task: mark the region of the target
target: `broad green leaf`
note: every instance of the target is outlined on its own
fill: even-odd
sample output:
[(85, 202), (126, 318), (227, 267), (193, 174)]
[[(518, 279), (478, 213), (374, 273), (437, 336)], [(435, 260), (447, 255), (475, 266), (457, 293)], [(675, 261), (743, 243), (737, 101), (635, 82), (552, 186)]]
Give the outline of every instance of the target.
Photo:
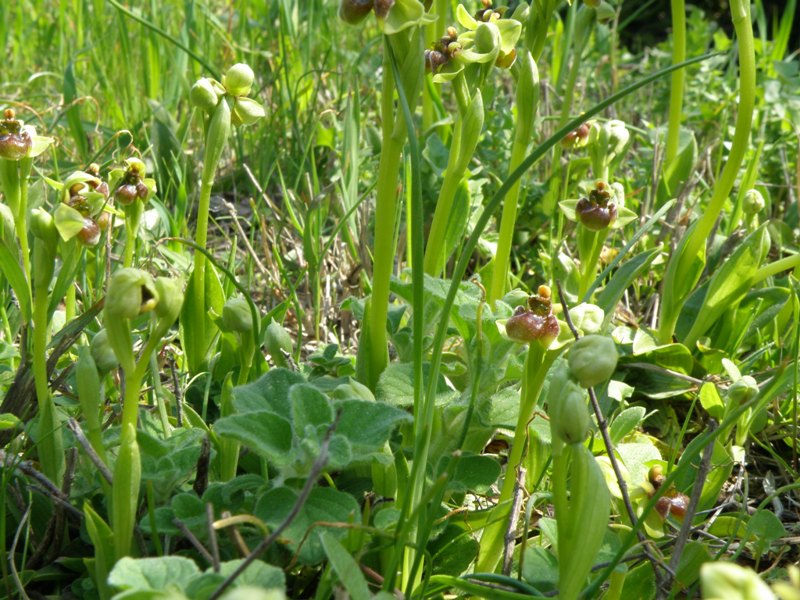
[[(109, 584), (124, 591), (138, 592), (157, 591), (164, 591), (170, 588), (179, 591), (184, 591), (193, 578), (197, 576), (200, 572), (196, 564), (190, 559), (178, 556), (167, 556), (155, 558), (136, 558), (124, 557), (117, 562), (109, 576)], [(119, 598), (131, 597), (123, 594), (114, 597)]]
[(0, 413), (0, 431), (10, 430), (15, 429), (19, 426), (21, 422), (19, 418), (15, 415), (11, 413)]
[(255, 382), (235, 387), (233, 391), (235, 408), (238, 412), (243, 413), (254, 411), (268, 410), (288, 420), (291, 419), (291, 406), (289, 398), (289, 390), (293, 385), (306, 382), (303, 376), (296, 372), (280, 368), (276, 368), (269, 371)]
[(615, 444), (619, 442), (635, 429), (643, 420), (646, 413), (646, 408), (639, 406), (627, 408), (614, 418), (609, 428), (611, 439)]
[(699, 397), (701, 404), (708, 414), (715, 419), (721, 420), (724, 414), (725, 406), (719, 394), (715, 385), (711, 382), (707, 382), (702, 385), (700, 389)]
[[(288, 544), (291, 551), (295, 552), (303, 538), (308, 534), (307, 538), (300, 549), (298, 557), (301, 564), (315, 564), (320, 562), (326, 557), (319, 535), (326, 530), (336, 539), (341, 539), (347, 535), (347, 530), (342, 528), (315, 526), (317, 522), (336, 523), (350, 523), (358, 519), (359, 513), (358, 502), (350, 495), (331, 488), (314, 488), (297, 516), (282, 534), (282, 541)], [(278, 487), (269, 491), (260, 498), (253, 513), (273, 528), (279, 526), (287, 517), (298, 499), (298, 490), (286, 487)]]
[(689, 541), (685, 547), (681, 556), (678, 567), (676, 571), (676, 582), (684, 589), (688, 588), (696, 582), (700, 575), (700, 570), (703, 564), (711, 560), (711, 557), (705, 544), (694, 541)]
[[(409, 363), (392, 363), (384, 371), (380, 377), (376, 391), (376, 396), (379, 401), (395, 406), (404, 408), (413, 406), (414, 398), (413, 373), (413, 365)], [(448, 404), (456, 398), (458, 393), (448, 387), (444, 378), (440, 376), (437, 382), (435, 403), (440, 406)], [(430, 370), (427, 362), (424, 366), (424, 386), (427, 386), (427, 374)]]
[(231, 437), (272, 462), (279, 467), (285, 466), (289, 461), (289, 455), (292, 448), (292, 426), (288, 420), (268, 410), (259, 410), (221, 418), (214, 424), (213, 429), (218, 435)]
[(323, 532), (320, 536), (320, 540), (332, 568), (344, 588), (352, 600), (370, 600), (371, 596), (366, 580), (357, 563), (350, 554), (329, 532)]
[(557, 588), (558, 582), (558, 560), (549, 550), (541, 546), (531, 544), (526, 547), (523, 565), (522, 578), (527, 582), (543, 592), (548, 592), (553, 591)]
[(296, 436), (302, 439), (314, 436), (321, 439), (329, 425), (333, 422), (334, 414), (330, 401), (319, 391), (309, 384), (297, 384), (290, 389), (289, 396), (293, 429)]
[[(499, 476), (501, 471), (500, 464), (493, 457), (482, 455), (463, 455), (459, 460), (454, 474), (448, 482), (448, 488), (461, 493), (471, 491), (481, 495), (488, 492)], [(450, 459), (446, 457), (442, 459), (445, 463)]]
[(757, 560), (761, 558), (769, 550), (772, 543), (785, 536), (787, 532), (781, 520), (771, 511), (762, 509), (751, 516), (748, 522), (745, 535), (748, 545)]
[(626, 576), (621, 593), (619, 597), (624, 598), (636, 599), (654, 598), (656, 593), (656, 584), (651, 562), (645, 561), (639, 565), (630, 570)]
[(441, 534), (429, 541), (427, 548), (431, 555), (431, 563), (434, 574), (445, 574), (458, 576), (466, 572), (472, 562), (478, 554), (479, 546), (477, 540), (472, 537), (469, 532), (458, 526), (449, 524)]
[[(258, 600), (274, 598), (268, 595), (261, 596), (257, 595), (257, 590), (265, 592), (269, 590), (273, 590), (281, 594), (275, 594), (274, 599), (285, 598), (283, 592), (285, 588), (285, 576), (282, 570), (257, 559), (247, 567), (234, 581), (230, 592), (222, 598), (234, 597), (237, 589), (244, 588), (249, 595), (243, 597)], [(215, 573), (211, 567), (193, 580), (187, 587), (186, 592), (188, 596), (194, 600), (204, 600), (212, 595), (223, 581), (238, 568), (243, 560), (234, 560), (221, 563), (219, 571)]]
[(346, 400), (335, 403), (335, 407), (339, 412), (339, 420), (335, 432), (349, 440), (353, 455), (353, 460), (364, 460), (381, 451), (392, 432), (399, 424), (413, 421), (411, 415), (405, 411), (383, 403), (358, 400)]

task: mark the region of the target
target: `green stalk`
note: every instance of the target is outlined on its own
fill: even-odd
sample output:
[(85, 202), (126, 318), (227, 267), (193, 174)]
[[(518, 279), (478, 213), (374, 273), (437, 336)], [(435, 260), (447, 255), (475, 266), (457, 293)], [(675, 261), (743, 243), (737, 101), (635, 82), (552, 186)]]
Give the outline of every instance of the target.
[[(584, 227), (580, 227), (579, 235), (585, 236), (585, 248), (590, 251), (585, 255), (581, 254), (580, 258), (581, 264), (581, 273), (578, 297), (581, 298), (585, 296), (596, 276), (597, 272), (597, 266), (602, 251), (603, 245), (608, 229), (601, 231), (592, 231)], [(579, 244), (579, 250), (584, 249), (584, 244)]]
[[(509, 166), (509, 173), (513, 172), (526, 156), (532, 138), (534, 121), (539, 99), (539, 76), (535, 61), (527, 52), (521, 49), (517, 64), (518, 72), (516, 106), (516, 126)], [(500, 224), (498, 244), (494, 263), (488, 297), (490, 306), (505, 294), (508, 275), (510, 256), (516, 220), (521, 183), (520, 178), (513, 185), (503, 203), (503, 210)]]
[[(226, 96), (219, 101), (208, 124), (206, 139), (206, 145), (198, 205), (195, 238), (196, 247), (206, 249), (210, 200), (216, 172), (222, 154), (230, 134), (231, 126), (231, 110)], [(190, 286), (192, 292), (186, 300), (182, 322), (188, 361), (191, 370), (200, 369), (206, 355), (209, 341), (207, 331), (211, 325), (207, 310), (205, 276), (206, 256), (201, 252), (195, 254)]]
[(525, 362), (525, 373), (520, 392), (520, 410), (508, 459), (503, 485), (497, 504), (492, 511), (490, 522), (486, 527), (481, 538), (479, 554), (475, 572), (493, 572), (501, 557), (505, 533), (508, 523), (516, 479), (516, 473), (522, 461), (528, 438), (528, 427), (534, 413), (547, 371), (557, 356), (557, 352), (549, 353), (538, 342), (532, 342), (529, 347)]
[[(54, 403), (49, 391), (46, 354), (47, 343), (49, 296), (49, 286), (55, 267), (55, 248), (43, 240), (36, 237), (34, 244), (36, 267), (34, 286), (33, 343), (33, 362), (34, 378), (39, 414), (39, 442), (40, 460), (44, 474), (56, 485), (60, 485), (65, 467), (63, 441)], [(27, 237), (26, 230), (22, 237)]]
[[(360, 381), (374, 390), (380, 375), (388, 364), (388, 346), (386, 328), (386, 321), (388, 313), (391, 276), (394, 268), (396, 246), (395, 236), (398, 196), (398, 178), (406, 132), (401, 118), (396, 118), (394, 110), (394, 93), (397, 85), (390, 58), (394, 41), (386, 35), (384, 41), (383, 72), (383, 87), (381, 99), (382, 143), (376, 191), (372, 292), (367, 304), (364, 327), (359, 345), (357, 361), (357, 376)], [(411, 44), (422, 43), (421, 37), (413, 34)], [(407, 48), (407, 52), (415, 51)]]
[[(152, 355), (160, 342), (163, 332), (153, 331), (142, 352), (138, 362), (133, 363), (133, 356), (119, 357), (125, 376), (125, 386), (122, 406), (120, 446), (117, 461), (114, 468), (113, 485), (111, 494), (112, 520), (116, 559), (130, 554), (137, 512), (141, 479), (141, 465), (137, 435), (139, 393)], [(117, 325), (110, 325), (115, 319), (109, 319), (106, 323), (106, 328), (113, 327), (119, 334), (124, 328), (130, 338), (130, 322), (126, 319), (117, 320)]]
[(749, 143), (756, 93), (756, 70), (752, 26), (750, 21), (749, 2), (745, 0), (731, 0), (731, 14), (738, 42), (739, 69), (740, 81), (739, 102), (735, 128), (728, 159), (716, 184), (710, 201), (697, 222), (681, 241), (675, 253), (669, 261), (662, 288), (662, 304), (659, 324), (659, 339), (662, 344), (671, 342), (681, 308), (702, 273), (702, 267), (705, 263), (706, 241), (734, 184)]
[[(679, 137), (682, 112), (683, 93), (685, 78), (685, 69), (680, 69), (673, 72), (671, 76), (670, 96), (668, 124), (664, 163), (665, 168), (672, 163), (677, 155), (679, 147)], [(684, 0), (671, 0), (672, 31), (672, 64), (682, 63), (686, 57), (686, 21)]]
[(48, 312), (49, 299), (46, 290), (37, 289), (34, 298), (33, 362), (34, 376), (39, 415), (39, 437), (38, 441), (40, 460), (44, 474), (55, 484), (59, 486), (65, 469), (62, 437), (54, 403), (49, 391), (46, 359)]
[(481, 92), (477, 90), (474, 97), (471, 101), (465, 78), (462, 71), (453, 82), (459, 107), (459, 114), (454, 130), (448, 161), (433, 217), (426, 247), (424, 267), (426, 273), (432, 276), (438, 276), (443, 270), (453, 248), (445, 248), (448, 227), (452, 219), (453, 204), (461, 181), (473, 156), (481, 134), (484, 116), (483, 102)]

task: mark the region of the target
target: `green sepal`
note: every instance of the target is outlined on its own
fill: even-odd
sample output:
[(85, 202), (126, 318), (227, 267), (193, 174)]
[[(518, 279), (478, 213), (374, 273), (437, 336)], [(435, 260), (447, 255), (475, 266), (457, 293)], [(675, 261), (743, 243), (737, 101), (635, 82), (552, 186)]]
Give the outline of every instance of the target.
[(418, 0), (395, 0), (386, 17), (383, 23), (383, 32), (387, 35), (392, 35), (414, 26), (424, 25), (435, 21), (435, 17), (426, 14), (424, 5)]

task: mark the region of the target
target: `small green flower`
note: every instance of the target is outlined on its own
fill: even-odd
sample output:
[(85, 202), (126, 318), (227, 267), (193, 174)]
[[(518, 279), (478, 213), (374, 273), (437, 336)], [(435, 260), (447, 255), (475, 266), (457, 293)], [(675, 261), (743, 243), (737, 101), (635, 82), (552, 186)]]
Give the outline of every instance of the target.
[(134, 268), (123, 268), (114, 273), (109, 284), (104, 311), (107, 318), (118, 319), (132, 319), (148, 311), (155, 309), (159, 301), (159, 296), (152, 278), (148, 273)]

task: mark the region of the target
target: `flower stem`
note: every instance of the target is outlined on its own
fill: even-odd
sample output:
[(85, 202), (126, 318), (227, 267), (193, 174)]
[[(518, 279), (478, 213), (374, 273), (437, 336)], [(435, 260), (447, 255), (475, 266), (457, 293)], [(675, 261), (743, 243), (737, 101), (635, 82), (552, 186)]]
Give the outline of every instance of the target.
[(530, 344), (524, 367), (524, 376), (520, 393), (520, 409), (508, 460), (503, 485), (498, 501), (492, 512), (489, 523), (484, 530), (480, 543), (479, 557), (474, 572), (493, 572), (501, 558), (504, 536), (510, 513), (517, 471), (522, 461), (528, 438), (528, 426), (534, 414), (534, 410), (539, 398), (546, 374), (557, 354), (548, 352), (535, 342)]
[[(664, 167), (670, 165), (677, 155), (679, 144), (680, 123), (682, 114), (682, 106), (685, 77), (685, 69), (678, 69), (671, 74), (670, 99), (667, 136), (665, 152)], [(671, 0), (672, 30), (672, 64), (678, 64), (684, 61), (686, 57), (686, 29), (685, 6), (684, 0)]]

